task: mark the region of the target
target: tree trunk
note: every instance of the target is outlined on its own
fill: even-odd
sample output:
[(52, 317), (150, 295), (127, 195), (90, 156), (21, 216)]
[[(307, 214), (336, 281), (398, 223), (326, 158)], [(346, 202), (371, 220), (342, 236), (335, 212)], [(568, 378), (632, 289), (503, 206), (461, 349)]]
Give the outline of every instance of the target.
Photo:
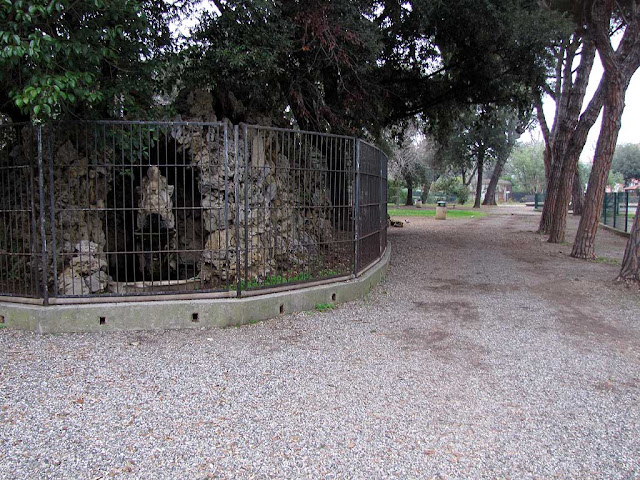
[(407, 182), (407, 195), (405, 205), (408, 206), (413, 205), (413, 187), (412, 182), (408, 181)]
[(539, 232), (550, 234), (549, 242), (555, 243), (564, 241), (564, 231), (566, 227), (566, 216), (570, 200), (577, 159), (585, 144), (572, 141), (579, 125), (580, 113), (586, 92), (589, 76), (592, 69), (596, 50), (594, 43), (589, 40), (582, 41), (582, 51), (580, 55), (580, 62), (575, 72), (575, 81), (573, 77), (573, 60), (581, 40), (581, 35), (575, 34), (567, 51), (567, 57), (564, 64), (562, 90), (556, 110), (556, 119), (554, 123), (550, 162), (551, 170), (547, 178), (546, 195), (542, 214), (539, 226)]
[(627, 243), (622, 263), (622, 266), (617, 280), (620, 281), (633, 282), (640, 285), (640, 197), (639, 199), (634, 221), (630, 232), (630, 236)]
[(482, 189), (483, 171), (484, 152), (482, 152), (478, 155), (477, 166), (477, 182), (475, 200), (473, 208), (480, 208), (481, 204)]
[(573, 215), (581, 216), (584, 208), (584, 188), (583, 186), (579, 168), (577, 168), (575, 174), (573, 184), (572, 193)]
[(548, 184), (551, 167), (551, 152), (552, 134), (550, 131), (544, 115), (541, 98), (536, 96), (534, 103), (536, 111), (536, 115), (541, 129), (545, 145), (545, 148), (543, 158), (545, 173), (545, 179)]
[(426, 182), (422, 185), (422, 187), (421, 200), (424, 205), (427, 201), (428, 194), (430, 189), (430, 186), (432, 182), (430, 180)]
[(548, 232), (550, 235), (549, 242), (554, 243), (565, 242), (566, 219), (573, 190), (573, 184), (578, 167), (579, 157), (586, 143), (588, 134), (598, 117), (604, 102), (607, 83), (603, 76), (598, 87), (587, 107), (580, 117), (578, 122), (573, 131), (570, 142), (565, 152), (565, 160), (560, 170), (560, 176), (554, 200), (554, 209), (551, 213)]
[(588, 184), (584, 211), (581, 217), (571, 255), (576, 258), (589, 259), (595, 259), (594, 244), (601, 213), (606, 184), (621, 124), (621, 118), (624, 108), (624, 83), (619, 75), (610, 75), (605, 73), (608, 85), (606, 96), (601, 128), (594, 157), (594, 162)]
[(562, 157), (551, 156), (553, 157), (551, 169), (547, 179), (546, 192), (543, 208), (538, 230), (539, 233), (549, 233), (551, 226), (553, 213), (555, 209), (556, 200), (561, 178)]
[(486, 191), (484, 200), (481, 205), (496, 205), (496, 201), (495, 196), (499, 178), (502, 173), (503, 168), (507, 160), (508, 156), (504, 155), (499, 158), (495, 166)]
[(595, 258), (594, 243), (602, 208), (606, 184), (621, 124), (625, 94), (633, 75), (640, 66), (640, 44), (637, 39), (640, 28), (640, 13), (635, 7), (625, 19), (626, 25), (623, 36), (615, 52), (612, 46), (609, 32), (613, 10), (614, 2), (594, 2), (590, 9), (587, 26), (595, 42), (604, 70), (603, 80), (606, 85), (602, 123), (594, 158), (594, 163), (589, 179), (584, 208), (572, 250), (571, 256), (578, 258)]
[(566, 221), (573, 189), (573, 183), (577, 169), (578, 159), (574, 156), (578, 153), (574, 150), (566, 152), (560, 174), (560, 178), (555, 195), (553, 212), (550, 219), (549, 230), (548, 229), (549, 237), (548, 242), (553, 243), (562, 243), (565, 241)]

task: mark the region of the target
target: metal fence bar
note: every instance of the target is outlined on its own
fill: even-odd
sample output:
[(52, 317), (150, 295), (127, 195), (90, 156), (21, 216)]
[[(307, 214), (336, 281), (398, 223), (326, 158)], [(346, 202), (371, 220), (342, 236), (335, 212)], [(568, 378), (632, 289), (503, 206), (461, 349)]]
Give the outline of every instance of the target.
[(357, 278), (359, 272), (360, 228), (361, 217), (360, 210), (360, 141), (358, 138), (355, 142), (355, 184), (354, 188), (355, 206), (355, 223), (354, 246), (354, 274)]
[(235, 211), (235, 247), (236, 270), (236, 286), (237, 298), (241, 297), (242, 291), (242, 286), (240, 273), (241, 269), (240, 240), (240, 202), (240, 186), (239, 182), (240, 178), (239, 161), (239, 128), (236, 124), (234, 127), (234, 189)]
[(56, 234), (57, 236), (55, 221), (55, 196), (53, 187), (54, 183), (53, 161), (54, 135), (54, 131), (52, 128), (49, 133), (49, 141), (48, 170), (49, 180), (48, 178), (49, 188), (50, 214), (51, 238), (52, 263), (53, 273), (53, 290), (52, 295), (55, 296), (58, 294), (58, 287), (57, 248)]
[(625, 227), (624, 231), (628, 233), (628, 225), (629, 205), (629, 193), (628, 189), (625, 193)]
[(37, 134), (37, 156), (39, 191), (39, 196), (40, 214), (39, 219), (40, 225), (42, 269), (42, 297), (45, 305), (49, 304), (48, 279), (48, 257), (46, 235), (45, 212), (44, 207), (45, 203), (44, 188), (44, 173), (43, 156), (42, 133), (42, 123), (36, 126)]
[(244, 288), (247, 289), (249, 278), (248, 272), (249, 266), (249, 257), (250, 253), (249, 244), (249, 158), (247, 132), (247, 126), (243, 123), (242, 126), (244, 166), (243, 165), (244, 173), (244, 199), (243, 197), (244, 205), (244, 248)]
[[(223, 128), (224, 158), (224, 213), (225, 235), (225, 266), (228, 273), (230, 270), (230, 266), (229, 249), (230, 245), (229, 238), (230, 233), (229, 228), (229, 148), (228, 135), (229, 135), (227, 122), (225, 122)], [(227, 272), (226, 281), (226, 288), (229, 289), (229, 275)]]

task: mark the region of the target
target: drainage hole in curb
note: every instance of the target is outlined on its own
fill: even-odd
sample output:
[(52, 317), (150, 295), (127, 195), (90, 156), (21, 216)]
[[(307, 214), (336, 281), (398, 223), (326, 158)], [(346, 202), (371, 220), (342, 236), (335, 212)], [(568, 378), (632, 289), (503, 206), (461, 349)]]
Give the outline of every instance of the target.
[(192, 322), (199, 322), (199, 313), (195, 312), (193, 312), (191, 318)]
[(0, 324), (4, 324), (5, 322), (5, 317), (2, 315), (0, 315)]
[(279, 310), (280, 314), (284, 314), (285, 311), (284, 304), (281, 304), (279, 308)]
[(105, 325), (106, 323), (106, 317), (102, 316), (100, 317), (99, 318), (99, 324), (101, 325)]
[(335, 302), (337, 297), (336, 294), (337, 293), (333, 293), (331, 296), (331, 300)]

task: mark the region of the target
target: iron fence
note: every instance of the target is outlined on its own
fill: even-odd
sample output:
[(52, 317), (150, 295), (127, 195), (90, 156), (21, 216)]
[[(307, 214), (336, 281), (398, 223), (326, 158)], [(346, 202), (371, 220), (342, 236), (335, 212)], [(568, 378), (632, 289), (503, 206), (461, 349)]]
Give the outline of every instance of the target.
[(353, 137), (221, 122), (144, 122), (104, 121), (63, 123), (47, 125), (0, 124), (0, 211), (3, 221), (0, 230), (0, 295), (41, 298), (46, 305), (50, 298), (98, 297), (196, 292), (241, 292), (356, 276), (381, 257), (386, 247), (387, 157), (374, 146)]
[(640, 199), (640, 192), (636, 191), (626, 191), (622, 192), (607, 192), (604, 196), (601, 219), (603, 224), (624, 232), (629, 232), (632, 225), (638, 202)]

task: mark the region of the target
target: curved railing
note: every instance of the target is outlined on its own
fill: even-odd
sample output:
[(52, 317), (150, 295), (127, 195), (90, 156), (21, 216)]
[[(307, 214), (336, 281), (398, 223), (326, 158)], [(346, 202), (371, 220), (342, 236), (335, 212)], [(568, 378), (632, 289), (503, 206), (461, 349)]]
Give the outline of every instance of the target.
[(383, 256), (386, 246), (386, 217), (387, 157), (376, 147), (354, 137), (222, 122), (144, 122), (100, 121), (42, 125), (0, 124), (0, 294), (4, 300), (38, 303), (69, 303), (115, 297), (205, 293), (211, 296), (239, 296), (356, 277)]

